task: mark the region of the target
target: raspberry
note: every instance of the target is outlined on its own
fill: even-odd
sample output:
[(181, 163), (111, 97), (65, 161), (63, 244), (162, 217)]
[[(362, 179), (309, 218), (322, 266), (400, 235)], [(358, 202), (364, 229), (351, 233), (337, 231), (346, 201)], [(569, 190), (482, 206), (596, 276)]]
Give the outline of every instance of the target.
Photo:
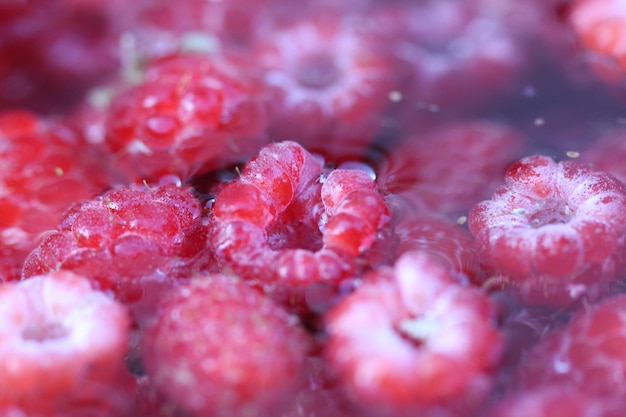
[(385, 193), (394, 195), (396, 200), (404, 200), (407, 207), (400, 210), (412, 211), (416, 209), (445, 214), (455, 219), (464, 214), (475, 204), (488, 196), (499, 184), (498, 178), (505, 172), (508, 165), (513, 162), (522, 142), (518, 134), (511, 128), (506, 125), (494, 122), (477, 120), (473, 121), (450, 123), (427, 132), (405, 138), (404, 142), (391, 151), (379, 166), (379, 182)]
[(594, 306), (579, 311), (566, 326), (551, 333), (539, 342), (526, 356), (520, 367), (519, 387), (523, 389), (532, 389), (550, 385), (573, 386), (594, 397), (606, 396), (624, 399), (626, 394), (626, 386), (622, 382), (626, 377), (626, 362), (621, 348), (626, 341), (624, 330), (626, 326), (626, 315), (625, 310), (626, 298), (623, 294), (605, 300)]
[(116, 41), (120, 29), (116, 23), (119, 19), (111, 14), (117, 9), (106, 2), (75, 2), (63, 0), (42, 1), (38, 0), (4, 3), (0, 7), (0, 50), (6, 70), (0, 70), (0, 108), (25, 106), (33, 110), (56, 113), (69, 108), (78, 102), (88, 90), (114, 74), (119, 64)]
[(482, 274), (479, 262), (479, 255), (472, 235), (459, 225), (436, 217), (420, 215), (410, 215), (400, 220), (395, 227), (398, 243), (397, 257), (407, 252), (416, 251), (427, 252), (431, 259), (438, 261), (451, 275), (457, 277), (459, 282), (468, 282), (478, 283), (482, 282)]
[(626, 67), (626, 9), (622, 1), (608, 0), (578, 0), (573, 2), (569, 17), (569, 21), (581, 45), (586, 60), (599, 76), (613, 85), (617, 84), (624, 79)]
[(84, 199), (92, 198), (113, 182), (115, 177), (106, 164), (108, 160), (86, 144), (80, 136), (60, 123), (39, 118), (33, 114), (22, 111), (11, 111), (0, 114), (0, 197), (0, 280), (19, 278), (24, 259), (38, 243), (41, 234), (55, 227), (67, 207)]
[(224, 186), (215, 198), (210, 239), (216, 255), (223, 265), (246, 279), (260, 281), (268, 290), (278, 287), (302, 288), (314, 283), (335, 283), (357, 273), (356, 257), (367, 263), (367, 252), (376, 240), (378, 233), (389, 221), (388, 210), (371, 177), (365, 171), (336, 169), (325, 176), (321, 162), (295, 142), (282, 142), (269, 145), (246, 164), (240, 177)]
[(244, 417), (279, 415), (288, 405), (293, 395), (302, 383), (305, 359), (310, 341), (295, 319), (262, 294), (243, 282), (221, 275), (206, 275), (193, 280), (173, 290), (161, 304), (153, 322), (144, 333), (143, 345), (146, 370), (158, 389), (171, 400), (192, 414), (219, 417)]
[(18, 283), (5, 283), (0, 286), (0, 313), (2, 317), (0, 329), (0, 351), (4, 360), (0, 370), (0, 408), (9, 407), (21, 408), (27, 415), (56, 416), (65, 413), (94, 412), (100, 410), (105, 415), (103, 407), (128, 407), (128, 403), (118, 386), (128, 375), (123, 362), (130, 323), (127, 311), (123, 306), (101, 293), (92, 289), (87, 278), (63, 271), (35, 277)]
[(494, 326), (495, 310), (486, 297), (475, 289), (462, 286), (424, 252), (410, 252), (401, 257), (392, 268), (386, 267), (374, 272), (363, 280), (363, 284), (327, 315), (329, 339), (327, 343), (327, 357), (349, 394), (360, 408), (379, 411), (376, 415), (392, 416), (466, 416), (478, 407), (488, 394), (492, 384), (492, 373), (501, 353), (502, 339)]
[(623, 161), (626, 154), (626, 132), (622, 129), (617, 128), (609, 130), (601, 135), (590, 145), (586, 151), (581, 152), (581, 160), (592, 163), (595, 169), (607, 172), (613, 175), (622, 182), (626, 182), (626, 167), (624, 167)]
[(227, 166), (251, 155), (265, 142), (266, 113), (261, 86), (245, 75), (237, 64), (226, 59), (196, 54), (182, 54), (163, 58), (153, 62), (146, 68), (142, 82), (116, 94), (104, 114), (105, 142), (118, 159), (121, 166), (138, 180), (156, 180), (163, 175), (174, 174), (187, 181), (191, 175)]
[(504, 2), (498, 2), (499, 8), (483, 1), (461, 2), (451, 0), (429, 0), (418, 2), (387, 2), (365, 17), (363, 24), (386, 40), (380, 53), (390, 56), (395, 62), (397, 75), (405, 77), (400, 89), (402, 102), (411, 103), (401, 109), (409, 125), (425, 121), (420, 113), (431, 112), (431, 116), (440, 112), (448, 116), (467, 112), (486, 105), (500, 92), (515, 85), (515, 81), (523, 66), (525, 52), (520, 34), (514, 30), (516, 14), (503, 19), (498, 10)]
[(526, 391), (507, 398), (487, 414), (486, 417), (524, 417), (528, 416), (541, 417), (617, 417), (623, 415), (624, 403), (622, 399), (595, 397), (588, 395), (585, 391), (559, 386), (549, 386), (536, 390)]
[(269, 128), (269, 135), (276, 140), (296, 140), (306, 148), (334, 159), (358, 156), (372, 143), (379, 126), (378, 118), (389, 102), (387, 97), (392, 86), (390, 62), (379, 55), (371, 45), (371, 37), (355, 30), (355, 26), (346, 18), (341, 16), (333, 18), (328, 16), (297, 23), (273, 32), (256, 46), (255, 60), (265, 73), (265, 80), (272, 94), (272, 121)]
[(74, 207), (67, 212), (55, 232), (49, 234), (25, 261), (23, 276), (27, 277), (61, 269), (70, 270), (86, 275), (99, 290), (112, 291), (119, 300), (135, 306), (135, 313), (152, 308), (155, 301), (176, 280), (189, 277), (194, 271), (207, 267), (210, 260), (206, 243), (207, 228), (201, 216), (202, 211), (199, 202), (189, 189), (170, 185), (164, 185), (151, 188), (127, 187), (110, 191), (97, 198)]
[(574, 161), (557, 162), (545, 156), (531, 156), (518, 161), (509, 168), (505, 176), (505, 184), (496, 191), (491, 199), (478, 204), (470, 211), (469, 228), (476, 238), (484, 266), (490, 271), (503, 275), (502, 283), (525, 302), (557, 306), (566, 306), (583, 297), (593, 300), (607, 293), (609, 286), (623, 270), (624, 221), (626, 214), (626, 190), (623, 184), (610, 175)]

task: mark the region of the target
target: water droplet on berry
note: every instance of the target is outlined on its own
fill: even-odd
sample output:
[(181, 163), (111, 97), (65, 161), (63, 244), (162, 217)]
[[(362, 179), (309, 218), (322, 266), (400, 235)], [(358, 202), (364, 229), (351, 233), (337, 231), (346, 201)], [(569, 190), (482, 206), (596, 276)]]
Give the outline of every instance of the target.
[(376, 180), (377, 176), (375, 170), (369, 165), (365, 163), (357, 161), (347, 161), (342, 163), (337, 167), (338, 169), (355, 170), (359, 170), (367, 173), (372, 180)]

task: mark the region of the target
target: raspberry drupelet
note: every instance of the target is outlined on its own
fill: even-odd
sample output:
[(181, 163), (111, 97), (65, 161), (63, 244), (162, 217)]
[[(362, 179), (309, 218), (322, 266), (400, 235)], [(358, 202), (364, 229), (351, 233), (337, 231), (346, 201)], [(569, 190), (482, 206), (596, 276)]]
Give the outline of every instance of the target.
[(485, 295), (475, 288), (462, 285), (424, 252), (409, 252), (401, 257), (393, 267), (384, 267), (366, 276), (360, 286), (327, 315), (327, 358), (348, 394), (365, 415), (384, 416), (467, 416), (477, 409), (489, 393), (493, 383), (493, 374), (502, 351), (503, 339), (495, 327), (496, 310)]
[(49, 234), (26, 259), (22, 274), (24, 278), (61, 269), (74, 271), (87, 276), (98, 289), (113, 292), (119, 300), (134, 306), (134, 314), (149, 314), (159, 296), (177, 280), (187, 278), (194, 272), (209, 266), (211, 259), (206, 241), (207, 225), (202, 217), (202, 209), (198, 200), (188, 188), (171, 185), (149, 187), (140, 186), (120, 188), (110, 191), (99, 197), (75, 206), (68, 210), (55, 231)]
[(380, 128), (380, 116), (389, 103), (388, 95), (393, 86), (391, 63), (374, 49), (369, 34), (359, 31), (353, 21), (340, 14), (333, 17), (325, 16), (296, 23), (272, 32), (255, 47), (255, 59), (262, 70), (272, 98), (270, 136), (276, 140), (296, 140), (306, 148), (334, 159), (349, 158), (360, 154), (374, 141), (374, 137)]
[(3, 358), (0, 368), (0, 410), (14, 408), (24, 412), (10, 415), (49, 416), (79, 415), (102, 416), (122, 416), (129, 412), (128, 408), (132, 403), (122, 387), (131, 378), (124, 364), (130, 321), (127, 310), (120, 304), (101, 292), (93, 290), (87, 278), (65, 271), (34, 277), (18, 283), (5, 283), (0, 286), (0, 352)]
[(0, 280), (10, 280), (19, 278), (22, 264), (28, 253), (36, 247), (43, 233), (55, 227), (68, 207), (77, 202), (94, 197), (117, 181), (117, 177), (107, 165), (108, 159), (89, 146), (78, 133), (56, 121), (41, 118), (30, 112), (15, 110), (0, 114), (0, 202)]
[(481, 254), (481, 262), (488, 271), (499, 276), (498, 280), (509, 291), (525, 303), (565, 307), (582, 298), (593, 301), (606, 294), (612, 284), (624, 269), (624, 251), (626, 208), (626, 187), (610, 174), (593, 170), (591, 166), (572, 161), (556, 162), (548, 157), (536, 155), (524, 158), (512, 165), (506, 173), (504, 185), (497, 189), (491, 199), (477, 204), (469, 214), (469, 229), (475, 237)]
[(143, 335), (144, 356), (146, 369), (154, 384), (165, 396), (192, 415), (219, 417), (252, 417), (278, 415), (288, 407), (298, 389), (303, 385), (305, 359), (312, 342), (295, 317), (290, 315), (281, 307), (243, 281), (219, 274), (196, 276), (189, 282), (172, 290), (158, 307), (157, 313)]
[(322, 161), (294, 142), (281, 142), (266, 146), (246, 164), (239, 178), (225, 185), (217, 195), (213, 207), (210, 238), (211, 245), (222, 268), (229, 269), (245, 279), (260, 283), (268, 291), (279, 289), (304, 289), (313, 283), (336, 285), (343, 279), (357, 276), (359, 269), (368, 265), (368, 251), (378, 239), (380, 231), (389, 225), (389, 211), (372, 178), (365, 171), (337, 169), (326, 173)]
[(115, 93), (103, 115), (104, 142), (115, 155), (118, 163), (135, 179), (154, 181), (165, 175), (178, 175), (184, 182), (195, 174), (221, 168), (250, 157), (266, 142), (265, 130), (267, 123), (266, 107), (263, 90), (260, 83), (243, 71), (241, 65), (234, 60), (219, 56), (195, 54), (179, 54), (158, 59), (150, 63), (145, 70), (141, 82)]

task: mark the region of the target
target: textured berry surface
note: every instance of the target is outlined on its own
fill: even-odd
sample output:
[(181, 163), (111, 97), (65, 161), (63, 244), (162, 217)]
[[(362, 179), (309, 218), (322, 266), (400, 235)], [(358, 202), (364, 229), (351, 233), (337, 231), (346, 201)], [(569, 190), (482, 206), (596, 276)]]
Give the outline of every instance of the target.
[(49, 234), (29, 256), (24, 265), (23, 277), (28, 277), (49, 271), (70, 270), (86, 275), (100, 290), (113, 292), (117, 298), (127, 303), (153, 304), (156, 298), (177, 279), (188, 278), (190, 274), (207, 266), (210, 260), (206, 243), (207, 227), (201, 217), (200, 203), (188, 188), (166, 185), (152, 188), (138, 187), (126, 187), (110, 191), (99, 197), (76, 206), (67, 212), (55, 232)]
[[(0, 339), (3, 369), (12, 369), (12, 382), (0, 390), (0, 417), (622, 417), (626, 404), (621, 312), (626, 272), (626, 205), (621, 136), (624, 127), (623, 4), (615, 0), (136, 0), (0, 0), (0, 181), (0, 294), (11, 293), (0, 309), (8, 314), (0, 329), (37, 314), (75, 308), (84, 352), (102, 352), (102, 336), (120, 348), (107, 361), (83, 363), (84, 353), (65, 359), (43, 351), (43, 345), (71, 347), (54, 323), (23, 331), (18, 344)], [(47, 284), (78, 273), (89, 295)], [(117, 309), (124, 310), (124, 333), (111, 336), (102, 323), (116, 323)], [(112, 305), (100, 324), (91, 319), (103, 299)], [(18, 306), (32, 288), (46, 287)], [(24, 398), (11, 393), (24, 386)]]
[(281, 142), (266, 146), (246, 164), (240, 177), (224, 186), (216, 197), (213, 209), (210, 240), (218, 260), (246, 279), (262, 281), (267, 287), (303, 287), (313, 283), (336, 283), (357, 273), (357, 266), (353, 259), (366, 254), (376, 239), (378, 231), (389, 223), (389, 212), (371, 177), (364, 171), (339, 169), (326, 173), (320, 160), (294, 142)]
[(239, 67), (228, 62), (225, 58), (203, 54), (178, 54), (151, 62), (144, 71), (142, 81), (114, 95), (109, 105), (104, 111), (104, 141), (118, 159), (120, 164), (136, 178), (154, 180), (163, 175), (172, 174), (178, 175), (184, 180), (199, 172), (223, 167), (252, 155), (265, 141), (266, 114), (263, 93), (258, 82), (246, 76)]
[(159, 307), (154, 322), (143, 335), (144, 354), (148, 373), (163, 394), (192, 414), (220, 417), (246, 417), (275, 415), (285, 408), (302, 382), (309, 340), (294, 317), (290, 316), (280, 307), (244, 282), (222, 275), (205, 275), (197, 278), (171, 292)]
[(618, 277), (623, 268), (624, 222), (626, 214), (626, 197), (624, 185), (610, 175), (574, 161), (557, 162), (545, 156), (531, 156), (518, 161), (509, 168), (505, 176), (505, 185), (497, 189), (492, 198), (476, 205), (469, 214), (469, 228), (476, 238), (482, 254), (481, 258), (487, 269), (502, 274), (503, 285), (509, 285), (523, 299), (533, 302), (564, 306), (583, 296), (594, 299), (606, 293), (608, 283)]
[(29, 415), (56, 415), (60, 412), (92, 408), (121, 406), (107, 403), (124, 398), (117, 391), (126, 373), (122, 360), (125, 354), (130, 322), (126, 309), (103, 293), (93, 290), (87, 278), (68, 272), (58, 272), (35, 277), (19, 283), (8, 283), (0, 285), (0, 314), (2, 318), (0, 328), (0, 351), (4, 360), (0, 370), (0, 407), (17, 406)]
[(423, 252), (410, 252), (400, 258), (393, 269), (387, 268), (376, 272), (332, 311), (327, 318), (330, 337), (327, 346), (328, 359), (335, 369), (349, 394), (364, 410), (371, 408), (383, 415), (463, 416), (479, 405), (489, 392), (491, 381), (490, 373), (497, 364), (502, 349), (502, 338), (495, 328), (495, 311), (487, 298), (477, 290), (460, 285)]
[(87, 144), (77, 133), (57, 122), (40, 118), (34, 114), (23, 111), (9, 111), (0, 114), (0, 199), (0, 272), (2, 280), (19, 278), (22, 263), (29, 252), (37, 245), (40, 234), (54, 228), (61, 218), (63, 213), (69, 206), (82, 200), (94, 197), (114, 182), (114, 174), (109, 175), (105, 158)]
[(296, 23), (276, 31), (256, 47), (255, 59), (263, 71), (273, 99), (270, 135), (277, 140), (296, 140), (307, 148), (331, 157), (338, 158), (360, 154), (372, 142), (379, 127), (377, 118), (390, 102), (387, 96), (392, 86), (391, 63), (374, 48), (371, 36), (358, 30), (355, 23), (345, 18), (324, 17)]

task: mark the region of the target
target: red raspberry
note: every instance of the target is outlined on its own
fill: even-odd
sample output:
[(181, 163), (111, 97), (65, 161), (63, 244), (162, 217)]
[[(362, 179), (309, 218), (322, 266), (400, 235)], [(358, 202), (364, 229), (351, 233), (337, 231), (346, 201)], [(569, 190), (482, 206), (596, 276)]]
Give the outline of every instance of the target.
[(361, 24), (385, 39), (380, 52), (392, 58), (396, 66), (396, 73), (405, 79), (399, 89), (400, 97), (407, 104), (402, 108), (407, 124), (412, 125), (425, 119), (420, 113), (447, 116), (472, 111), (487, 104), (500, 92), (515, 85), (517, 77), (524, 65), (525, 47), (516, 23), (518, 14), (514, 13), (503, 18), (503, 2), (497, 2), (497, 8), (486, 1), (427, 0), (418, 2), (387, 2), (366, 16)]
[(340, 303), (327, 317), (329, 339), (327, 345), (327, 357), (349, 394), (363, 410), (377, 410), (375, 416), (467, 416), (481, 404), (492, 387), (492, 373), (501, 353), (503, 340), (495, 328), (495, 310), (486, 297), (476, 289), (462, 286), (425, 253), (413, 252), (406, 254), (397, 261), (394, 268), (382, 268), (365, 278), (362, 285)]
[(538, 417), (622, 417), (625, 404), (623, 399), (596, 397), (591, 396), (583, 390), (574, 389), (556, 385), (534, 390), (521, 392), (502, 401), (492, 410), (486, 414), (486, 417), (526, 417), (530, 416)]
[(143, 333), (143, 342), (146, 370), (158, 389), (173, 402), (194, 415), (221, 417), (249, 417), (279, 415), (289, 403), (302, 382), (305, 360), (310, 342), (305, 332), (299, 327), (295, 318), (289, 315), (280, 307), (244, 282), (220, 275), (210, 275), (197, 278), (173, 290), (161, 304), (153, 323)]
[(166, 57), (151, 63), (146, 69), (141, 83), (116, 94), (104, 114), (104, 140), (121, 164), (137, 180), (155, 180), (164, 175), (175, 174), (186, 180), (196, 173), (222, 168), (252, 155), (266, 140), (264, 131), (266, 126), (265, 106), (261, 87), (243, 73), (241, 68), (226, 59), (196, 54)]
[(569, 21), (577, 36), (583, 50), (585, 59), (600, 77), (615, 86), (624, 80), (626, 73), (626, 9), (623, 2), (618, 0), (578, 0), (573, 2), (569, 16)]
[(107, 192), (102, 196), (74, 207), (66, 213), (56, 232), (50, 233), (29, 256), (24, 265), (23, 276), (27, 277), (45, 272), (63, 269), (77, 272), (89, 277), (97, 288), (112, 292), (124, 303), (139, 303), (135, 308), (135, 313), (144, 308), (150, 309), (163, 290), (169, 288), (175, 280), (189, 277), (193, 272), (206, 267), (210, 260), (206, 243), (207, 228), (201, 216), (202, 212), (199, 202), (189, 189), (170, 185), (150, 188), (128, 187)]
[(389, 222), (388, 210), (371, 177), (363, 171), (351, 170), (335, 170), (325, 175), (320, 161), (294, 142), (282, 142), (265, 146), (258, 155), (247, 163), (240, 177), (224, 186), (215, 199), (210, 239), (216, 255), (223, 265), (246, 279), (260, 281), (269, 290), (282, 287), (304, 288), (314, 283), (336, 284), (339, 280), (355, 276), (357, 269), (356, 258), (361, 259), (366, 265), (368, 250), (376, 240), (379, 233)]
[(391, 150), (389, 155), (383, 160), (379, 169), (379, 182), (385, 193), (393, 194), (395, 199), (404, 201), (406, 206), (400, 210), (405, 211), (425, 210), (447, 215), (454, 219), (466, 213), (472, 206), (488, 196), (500, 183), (499, 179), (509, 164), (513, 162), (522, 142), (517, 133), (508, 126), (490, 121), (469, 121), (452, 123), (405, 139), (403, 143)]
[(306, 148), (334, 159), (350, 156), (360, 156), (372, 142), (379, 128), (379, 117), (389, 103), (388, 94), (392, 87), (390, 62), (379, 55), (372, 45), (369, 36), (356, 30), (353, 22), (342, 16), (331, 18), (327, 16), (298, 23), (273, 32), (263, 39), (256, 48), (255, 60), (265, 72), (265, 80), (273, 96), (272, 117), (269, 133), (274, 140), (296, 140)]
[(481, 202), (472, 209), (469, 216), (469, 228), (476, 238), (483, 264), (488, 270), (502, 275), (502, 283), (521, 299), (531, 303), (559, 306), (566, 306), (583, 297), (593, 300), (606, 293), (610, 284), (622, 271), (626, 208), (626, 187), (610, 175), (574, 161), (556, 162), (546, 156), (531, 156), (518, 161), (509, 168), (505, 176), (505, 184), (496, 191), (491, 200)]
[(113, 409), (130, 405), (119, 387), (129, 377), (124, 364), (124, 359), (130, 323), (126, 309), (103, 293), (93, 290), (86, 278), (63, 271), (35, 277), (18, 283), (5, 283), (0, 286), (0, 350), (3, 360), (0, 370), (0, 408), (11, 407), (21, 408), (27, 415), (44, 416), (82, 415), (106, 415), (113, 415)]
[(592, 163), (595, 169), (607, 172), (613, 175), (622, 182), (626, 182), (626, 168), (623, 162), (626, 155), (626, 131), (622, 128), (614, 128), (602, 134), (595, 142), (591, 144), (586, 151), (581, 152), (581, 160)]
[(86, 144), (78, 134), (58, 123), (40, 119), (33, 114), (20, 111), (13, 111), (0, 114), (0, 228), (0, 280), (19, 278), (24, 258), (36, 246), (42, 233), (54, 228), (68, 206), (85, 199), (91, 198), (98, 194), (113, 181), (104, 158)]
[(482, 274), (479, 262), (479, 256), (473, 236), (465, 229), (459, 225), (440, 218), (428, 216), (410, 215), (399, 221), (395, 227), (398, 243), (397, 257), (411, 251), (418, 251), (427, 252), (431, 259), (439, 262), (451, 275), (456, 277), (459, 282), (470, 282), (477, 283), (482, 282)]
[(626, 327), (626, 297), (622, 294), (605, 300), (599, 304), (579, 311), (566, 326), (551, 333), (539, 342), (526, 356), (519, 368), (520, 376), (519, 386), (523, 389), (535, 389), (549, 385), (572, 386), (594, 397), (606, 396), (622, 399), (626, 398), (626, 385), (622, 383), (626, 378), (626, 359), (623, 353), (623, 347), (626, 342), (626, 335), (624, 331)]
[(35, 110), (57, 113), (78, 102), (89, 89), (113, 75), (118, 68), (117, 41), (120, 28), (117, 22), (122, 19), (112, 14), (119, 8), (119, 2), (51, 0), (3, 1), (0, 7), (0, 53), (3, 57), (3, 66), (8, 67), (6, 72), (0, 70), (0, 108), (11, 106), (27, 107)]

